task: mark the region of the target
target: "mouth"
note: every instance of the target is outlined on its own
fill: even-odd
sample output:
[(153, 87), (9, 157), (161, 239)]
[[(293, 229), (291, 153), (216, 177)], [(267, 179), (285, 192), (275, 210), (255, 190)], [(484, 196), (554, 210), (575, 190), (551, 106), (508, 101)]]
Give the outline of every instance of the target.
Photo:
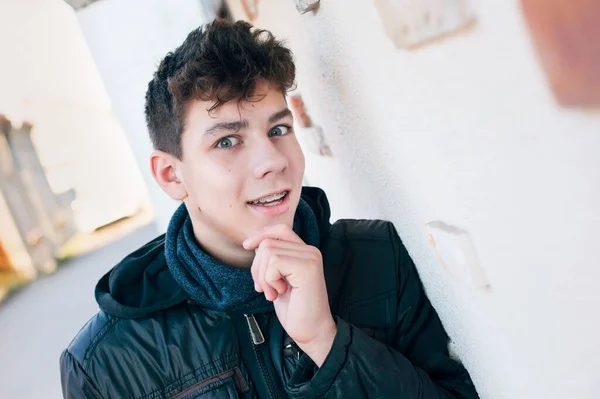
[(274, 207), (281, 204), (285, 202), (289, 194), (289, 190), (285, 190), (272, 194), (270, 194), (252, 201), (247, 202), (249, 205), (261, 207)]

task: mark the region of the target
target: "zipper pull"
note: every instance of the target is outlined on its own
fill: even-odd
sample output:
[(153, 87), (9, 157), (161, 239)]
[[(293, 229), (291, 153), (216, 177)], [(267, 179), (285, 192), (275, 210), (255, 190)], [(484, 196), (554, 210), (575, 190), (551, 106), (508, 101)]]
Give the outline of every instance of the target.
[(247, 314), (244, 315), (247, 321), (249, 327), (253, 342), (255, 345), (259, 345), (265, 342), (265, 339), (259, 326), (254, 315), (250, 314), (251, 315)]
[(284, 346), (284, 354), (287, 355), (289, 354), (294, 357), (298, 360), (300, 359), (302, 351), (294, 341), (289, 341), (291, 342)]

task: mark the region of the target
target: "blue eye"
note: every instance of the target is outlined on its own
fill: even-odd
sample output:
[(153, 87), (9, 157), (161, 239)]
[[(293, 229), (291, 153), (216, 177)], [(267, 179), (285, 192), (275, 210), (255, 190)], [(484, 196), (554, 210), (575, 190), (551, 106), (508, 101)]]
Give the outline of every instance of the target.
[(282, 136), (288, 134), (291, 130), (292, 129), (288, 126), (284, 125), (278, 125), (270, 130), (269, 135), (271, 137)]
[(235, 137), (231, 136), (229, 136), (221, 139), (217, 142), (216, 147), (216, 148), (223, 149), (228, 149), (233, 147), (238, 144), (239, 144), (239, 139)]

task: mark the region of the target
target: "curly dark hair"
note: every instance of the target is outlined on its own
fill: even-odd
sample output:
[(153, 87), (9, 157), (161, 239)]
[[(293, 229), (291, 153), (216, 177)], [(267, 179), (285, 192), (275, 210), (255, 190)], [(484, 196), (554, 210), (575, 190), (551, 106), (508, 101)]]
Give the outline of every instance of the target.
[(252, 24), (242, 21), (232, 22), (224, 20), (215, 20), (191, 32), (179, 48), (164, 57), (148, 86), (146, 94), (145, 115), (150, 137), (154, 148), (168, 153), (182, 160), (181, 136), (183, 131), (187, 104), (192, 100), (213, 101), (213, 105), (209, 108), (209, 112), (232, 100), (243, 101), (250, 101), (259, 80), (263, 79), (276, 87), (285, 95), (293, 87), (295, 78), (295, 65), (291, 51), (287, 48), (268, 31), (253, 28)]

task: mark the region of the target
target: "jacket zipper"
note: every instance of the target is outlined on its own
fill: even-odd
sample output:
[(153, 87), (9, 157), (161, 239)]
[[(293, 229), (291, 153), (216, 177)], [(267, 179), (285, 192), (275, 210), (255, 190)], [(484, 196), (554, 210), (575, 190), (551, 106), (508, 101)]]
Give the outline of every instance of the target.
[(254, 315), (250, 314), (245, 314), (253, 344), (253, 349), (262, 375), (265, 381), (270, 398), (276, 398), (275, 390), (268, 371), (264, 359), (259, 352), (258, 346), (265, 342), (264, 336)]

